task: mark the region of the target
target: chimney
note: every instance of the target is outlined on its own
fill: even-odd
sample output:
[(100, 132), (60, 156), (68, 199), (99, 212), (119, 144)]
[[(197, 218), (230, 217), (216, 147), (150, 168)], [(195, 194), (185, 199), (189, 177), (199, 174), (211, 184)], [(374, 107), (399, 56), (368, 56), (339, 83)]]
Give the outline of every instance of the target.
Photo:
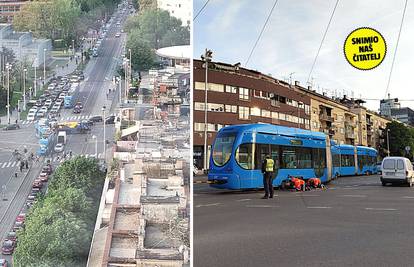
[(308, 85), (308, 90), (312, 90), (312, 86), (310, 85)]
[(295, 86), (299, 86), (300, 82), (299, 81), (295, 81)]

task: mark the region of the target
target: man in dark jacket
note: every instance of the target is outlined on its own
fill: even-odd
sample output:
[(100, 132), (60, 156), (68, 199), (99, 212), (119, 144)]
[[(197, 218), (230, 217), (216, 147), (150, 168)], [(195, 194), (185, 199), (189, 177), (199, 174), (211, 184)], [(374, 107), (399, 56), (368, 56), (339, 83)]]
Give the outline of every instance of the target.
[(264, 198), (263, 196), (262, 199), (273, 198), (274, 193), (273, 182), (273, 177), (274, 169), (275, 165), (273, 160), (269, 155), (263, 160), (262, 165), (263, 181), (265, 192)]

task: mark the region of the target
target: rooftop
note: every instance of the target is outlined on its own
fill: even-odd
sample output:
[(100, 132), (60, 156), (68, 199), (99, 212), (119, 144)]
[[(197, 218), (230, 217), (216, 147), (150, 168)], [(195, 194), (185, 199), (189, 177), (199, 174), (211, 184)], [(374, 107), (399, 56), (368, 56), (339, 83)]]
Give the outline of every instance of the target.
[(182, 46), (176, 46), (161, 48), (156, 51), (156, 54), (159, 56), (167, 58), (176, 59), (188, 59), (191, 57), (191, 53), (192, 51), (190, 46), (189, 45), (186, 45)]

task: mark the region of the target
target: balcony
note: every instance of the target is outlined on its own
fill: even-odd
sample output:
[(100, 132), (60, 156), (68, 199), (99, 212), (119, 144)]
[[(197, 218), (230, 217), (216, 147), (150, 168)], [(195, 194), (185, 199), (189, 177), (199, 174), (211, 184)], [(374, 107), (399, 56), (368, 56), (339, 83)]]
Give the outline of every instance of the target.
[(369, 119), (367, 119), (366, 122), (367, 126), (372, 126), (373, 124), (373, 122)]
[(333, 122), (334, 120), (332, 116), (328, 116), (327, 114), (322, 113), (320, 114), (319, 115), (319, 119), (322, 121), (326, 121)]
[(345, 121), (345, 126), (348, 126), (354, 128), (356, 127), (356, 123), (352, 121)]
[(345, 134), (345, 138), (351, 139), (355, 139), (355, 134), (352, 132), (346, 131)]
[(368, 136), (372, 136), (374, 134), (374, 130), (369, 128), (367, 128), (367, 134)]
[(335, 134), (335, 130), (331, 127), (329, 128), (320, 128), (320, 132), (322, 132), (330, 136), (336, 135)]

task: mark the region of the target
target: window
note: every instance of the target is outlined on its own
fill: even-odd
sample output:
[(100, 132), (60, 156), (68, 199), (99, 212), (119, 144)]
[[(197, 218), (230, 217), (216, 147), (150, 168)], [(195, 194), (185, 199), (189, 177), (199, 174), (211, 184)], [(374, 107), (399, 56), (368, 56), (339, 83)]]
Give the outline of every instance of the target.
[(236, 134), (234, 133), (221, 133), (216, 139), (214, 145), (212, 154), (212, 158), (215, 165), (220, 166), (222, 166), (227, 163), (231, 156), (233, 144), (235, 139)]
[(251, 114), (249, 115), (256, 116), (261, 116), (261, 112), (260, 108), (254, 107), (256, 108), (251, 108)]
[(256, 145), (255, 152), (256, 159), (255, 164), (255, 169), (261, 169), (262, 164), (267, 155), (270, 155), (273, 160), (275, 165), (275, 169), (279, 169), (280, 168), (279, 159), (279, 148), (277, 145), (263, 144), (254, 144)]
[(342, 167), (354, 167), (355, 165), (354, 156), (353, 154), (351, 155), (342, 154), (341, 157), (341, 161), (340, 163)]
[(383, 163), (383, 168), (386, 169), (391, 169), (395, 170), (395, 160), (393, 159), (385, 159)]
[(230, 93), (237, 93), (237, 89), (238, 87), (233, 86), (229, 85), (225, 85), (225, 92)]
[(237, 148), (236, 152), (236, 156), (235, 157), (238, 164), (244, 169), (250, 170), (254, 169), (254, 165), (252, 151), (252, 144), (242, 144)]
[(400, 170), (404, 170), (405, 168), (404, 169), (404, 164), (403, 160), (399, 159), (397, 161), (397, 169)]
[(313, 129), (317, 129), (318, 127), (318, 122), (316, 121), (312, 121), (312, 127)]
[(282, 146), (281, 149), (281, 160), (282, 158), (281, 167), (283, 169), (296, 169), (297, 167), (297, 161), (295, 148), (293, 147)]
[(280, 113), (279, 114), (279, 119), (282, 120), (286, 120), (286, 114)]
[(194, 123), (194, 131), (204, 131), (204, 123)]
[(267, 110), (264, 110), (263, 108), (262, 113), (262, 117), (271, 118), (271, 112)]
[(215, 132), (216, 126), (215, 128), (215, 124), (207, 123), (207, 131), (211, 132)]
[(204, 103), (200, 102), (195, 102), (194, 105), (194, 110), (202, 111), (206, 110), (205, 109)]
[(271, 112), (272, 119), (279, 119), (279, 113), (277, 112)]
[[(224, 92), (224, 85), (222, 84), (208, 83), (208, 90), (211, 91), (220, 92)], [(205, 83), (203, 82), (195, 82), (195, 89), (198, 90), (205, 90)]]
[(237, 106), (233, 105), (225, 105), (225, 112), (232, 113), (237, 113)]
[(304, 106), (305, 114), (309, 115), (310, 113), (310, 106), (306, 104), (304, 104)]
[(297, 162), (297, 167), (300, 169), (308, 169), (312, 168), (312, 150), (309, 148), (296, 148), (296, 152), (298, 163)]
[(218, 104), (212, 103), (208, 103), (208, 111), (219, 112), (224, 112), (224, 104)]
[(250, 112), (249, 107), (245, 107), (239, 106), (239, 119), (245, 120), (249, 120), (250, 118)]
[(248, 88), (244, 88), (240, 87), (239, 90), (239, 99), (244, 100), (249, 100), (249, 90)]

